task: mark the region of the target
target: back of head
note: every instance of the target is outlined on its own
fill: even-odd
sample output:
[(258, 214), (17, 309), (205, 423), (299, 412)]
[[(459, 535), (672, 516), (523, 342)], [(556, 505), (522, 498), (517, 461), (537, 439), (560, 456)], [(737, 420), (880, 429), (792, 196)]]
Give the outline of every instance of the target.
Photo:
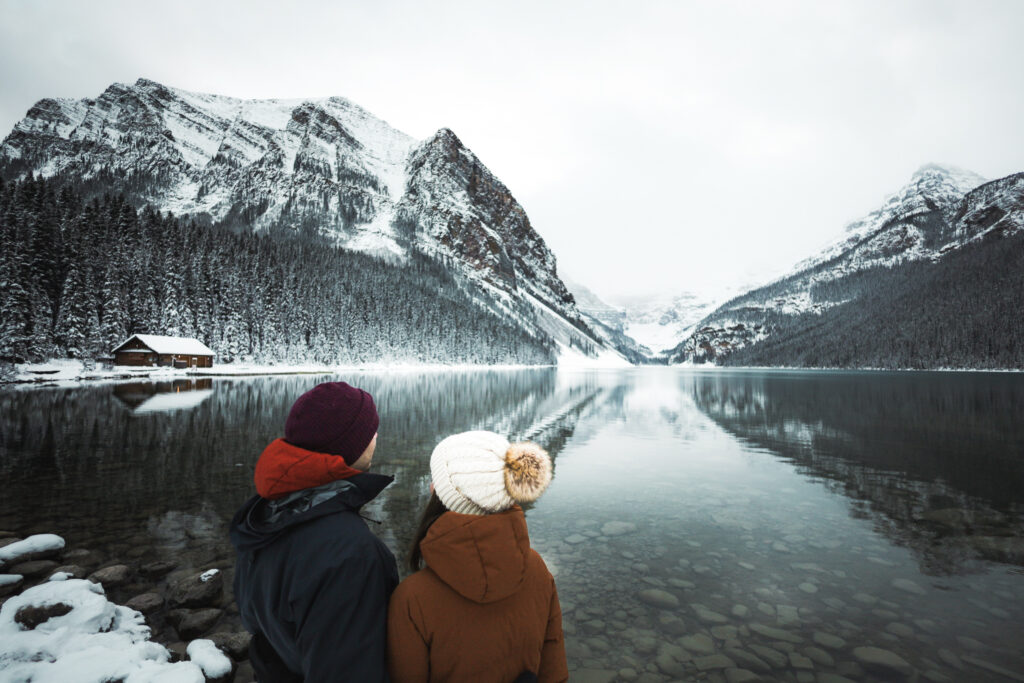
[(343, 382), (326, 382), (318, 385), (301, 395), (292, 406), (285, 425), (285, 440), (291, 444), (310, 451), (340, 456), (350, 465), (360, 457), (372, 440), (379, 426), (379, 418), (372, 396), (367, 392)]
[(373, 398), (366, 392), (342, 382), (321, 383), (300, 396), (293, 405), (286, 421), (284, 439), (277, 439), (267, 446), (256, 464), (254, 479), (257, 491), (262, 498), (274, 500), (295, 492), (316, 487), (353, 476), (365, 470), (373, 451), (371, 444), (377, 431), (379, 420)]
[(421, 568), (423, 553), (421, 545), (433, 524), (448, 511), (466, 515), (483, 516), (507, 511), (515, 505), (536, 501), (552, 481), (552, 467), (550, 456), (539, 446), (532, 443), (509, 443), (507, 439), (493, 432), (473, 431), (446, 437), (434, 450), (431, 457), (431, 471), (434, 490), (419, 523), (410, 554), (410, 570), (415, 571)]

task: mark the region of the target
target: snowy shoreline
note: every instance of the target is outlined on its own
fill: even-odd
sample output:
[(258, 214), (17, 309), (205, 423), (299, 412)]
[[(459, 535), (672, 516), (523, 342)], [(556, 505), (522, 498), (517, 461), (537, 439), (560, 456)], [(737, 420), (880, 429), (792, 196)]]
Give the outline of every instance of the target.
[(740, 371), (810, 372), (931, 373), (981, 373), (1014, 374), (1024, 372), (1022, 368), (864, 368), (765, 366), (720, 366), (708, 364), (648, 365), (629, 365), (609, 364), (600, 359), (585, 359), (595, 361), (587, 364), (573, 357), (572, 362), (553, 365), (504, 365), (381, 363), (330, 366), (310, 365), (258, 365), (254, 364), (226, 365), (197, 369), (147, 368), (134, 368), (123, 366), (117, 368), (87, 370), (81, 361), (69, 359), (54, 359), (44, 363), (16, 365), (13, 378), (0, 380), (0, 387), (71, 387), (89, 383), (111, 383), (142, 380), (167, 381), (174, 379), (248, 377), (288, 375), (333, 375), (353, 373), (505, 372), (553, 369), (564, 371), (618, 370), (628, 368), (665, 367), (688, 371), (721, 372)]
[(1024, 368), (893, 368), (869, 367), (812, 367), (790, 366), (722, 366), (710, 364), (696, 364), (684, 363), (665, 366), (684, 370), (705, 370), (715, 372), (742, 371), (816, 372), (833, 372), (910, 373), (916, 372), (921, 373), (1023, 373)]
[(203, 377), (241, 377), (314, 374), (336, 374), (360, 372), (385, 372), (404, 373), (417, 372), (512, 371), (554, 368), (559, 367), (554, 365), (488, 365), (388, 364), (380, 363), (346, 366), (292, 365), (224, 365), (201, 369), (137, 368), (122, 366), (116, 368), (87, 370), (81, 361), (66, 359), (54, 359), (44, 363), (17, 365), (13, 379), (0, 380), (0, 385), (71, 386), (88, 382), (111, 382), (135, 380), (167, 380)]
[(266, 365), (245, 363), (216, 365), (209, 368), (186, 368), (116, 366), (102, 369), (87, 369), (82, 361), (71, 359), (54, 359), (41, 363), (16, 364), (12, 379), (0, 379), (0, 386), (19, 385), (48, 386), (73, 386), (87, 382), (112, 382), (136, 380), (167, 380), (202, 377), (243, 377), (280, 375), (366, 373), (484, 372), (500, 372), (547, 369), (570, 370), (615, 369), (633, 366), (620, 357), (604, 354), (591, 358), (564, 346), (556, 364), (538, 365), (519, 364), (497, 365), (469, 364), (423, 364), (407, 362), (375, 362), (353, 365), (285, 364)]

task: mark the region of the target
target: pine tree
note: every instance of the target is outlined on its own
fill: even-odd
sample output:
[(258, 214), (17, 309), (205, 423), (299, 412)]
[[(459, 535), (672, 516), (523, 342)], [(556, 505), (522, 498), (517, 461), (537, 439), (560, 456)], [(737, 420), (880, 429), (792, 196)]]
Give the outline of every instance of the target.
[(80, 359), (92, 357), (95, 353), (99, 335), (99, 324), (96, 312), (95, 296), (91, 289), (91, 284), (83, 267), (73, 260), (62, 290), (61, 301), (57, 322), (54, 329), (54, 335), (58, 344), (65, 352), (68, 357)]
[(113, 258), (109, 262), (105, 271), (101, 293), (103, 314), (100, 324), (100, 346), (103, 353), (108, 352), (128, 337), (127, 314), (126, 308), (122, 293), (121, 276), (119, 269), (119, 259)]

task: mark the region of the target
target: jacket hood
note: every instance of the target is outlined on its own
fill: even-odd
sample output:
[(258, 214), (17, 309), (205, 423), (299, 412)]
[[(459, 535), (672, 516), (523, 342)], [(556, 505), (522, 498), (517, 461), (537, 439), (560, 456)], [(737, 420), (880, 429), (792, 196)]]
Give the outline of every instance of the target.
[(294, 492), (276, 500), (269, 500), (258, 495), (252, 497), (237, 511), (231, 523), (230, 532), (231, 542), (238, 551), (254, 551), (268, 545), (281, 534), (291, 528), (329, 514), (344, 512), (358, 513), (361, 507), (373, 499), (393, 481), (394, 477), (373, 473), (357, 472), (349, 478)]
[(282, 439), (276, 439), (267, 446), (257, 462), (254, 477), (257, 493), (262, 497), (269, 500), (281, 498), (293, 492), (320, 486), (325, 484), (357, 475), (360, 471), (350, 467), (341, 456), (307, 450), (293, 445)]
[(477, 603), (489, 603), (499, 601), (517, 592), (524, 581), (530, 549), (528, 533), (524, 513), (520, 507), (516, 506), (501, 513), (480, 516), (446, 512), (433, 523), (420, 545), (423, 557), (428, 567), (445, 583), (461, 595)]

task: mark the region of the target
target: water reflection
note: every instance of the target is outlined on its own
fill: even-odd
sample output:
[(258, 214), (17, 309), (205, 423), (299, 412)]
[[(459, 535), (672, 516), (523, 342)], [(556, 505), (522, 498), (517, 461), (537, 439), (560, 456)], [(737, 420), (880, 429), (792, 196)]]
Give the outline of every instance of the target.
[[(993, 665), (1023, 673), (1024, 582), (1021, 519), (1024, 501), (1024, 378), (1018, 375), (730, 372), (684, 372), (668, 367), (565, 375), (552, 371), (402, 374), (212, 379), (162, 394), (149, 384), (0, 391), (0, 528), (23, 534), (53, 531), (107, 559), (140, 564), (162, 559), (184, 567), (224, 569), (229, 586), (233, 555), (226, 537), (227, 521), (252, 490), (252, 467), (265, 445), (281, 435), (287, 410), (300, 394), (326, 379), (343, 379), (372, 392), (382, 417), (375, 467), (397, 479), (365, 512), (383, 523), (372, 527), (402, 557), (429, 489), (429, 454), (440, 438), (461, 430), (486, 429), (544, 444), (555, 459), (555, 479), (548, 493), (528, 511), (532, 542), (557, 574), (573, 676), (588, 668), (602, 680), (727, 679), (744, 680), (744, 669), (771, 680), (888, 680), (905, 674), (861, 660), (857, 647), (881, 647), (906, 661), (916, 676), (934, 680), (992, 680)], [(202, 395), (192, 408), (132, 414), (156, 397)]]
[(895, 542), (913, 548), (925, 573), (938, 574), (969, 570), (972, 556), (1024, 565), (1024, 543), (1021, 522), (1024, 475), (1024, 410), (1019, 377), (1006, 375), (914, 373), (814, 373), (739, 373), (686, 380), (687, 388), (700, 410), (733, 435), (797, 463), (799, 471), (827, 482), (830, 489), (851, 499), (851, 514), (872, 518), (878, 530)]
[(157, 382), (131, 382), (114, 385), (113, 395), (118, 399), (135, 415), (141, 415), (158, 412), (165, 412), (195, 408), (212, 394), (213, 381), (209, 378), (202, 379), (179, 379)]

